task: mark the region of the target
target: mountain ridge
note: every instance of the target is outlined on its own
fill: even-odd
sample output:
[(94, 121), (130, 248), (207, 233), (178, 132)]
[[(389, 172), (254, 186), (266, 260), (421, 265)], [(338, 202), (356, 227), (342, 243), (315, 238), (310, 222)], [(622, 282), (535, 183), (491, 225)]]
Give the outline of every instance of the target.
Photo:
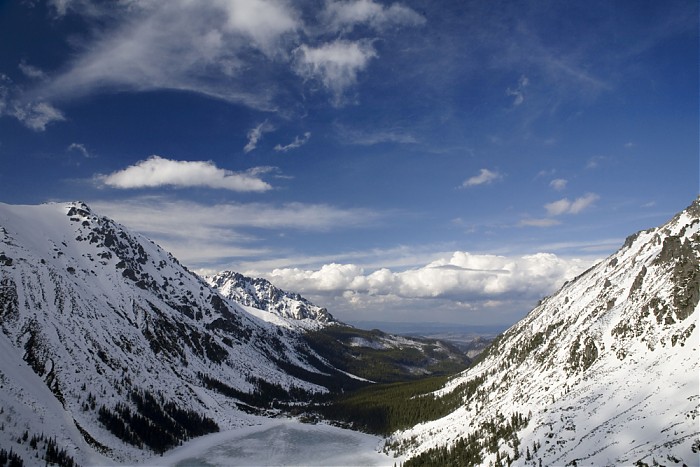
[[(30, 206), (0, 206), (0, 442), (25, 459), (61, 457), (81, 463), (138, 462), (198, 435), (256, 423), (250, 414), (280, 414), (279, 402), (295, 402), (301, 412), (313, 394), (339, 393), (365, 383), (339, 366), (346, 357), (358, 361), (376, 351), (409, 347), (407, 338), (347, 328), (332, 320), (314, 326), (296, 325), (313, 319), (288, 313), (290, 305), (262, 310), (233, 301), (186, 268), (151, 241), (94, 212), (82, 202)], [(526, 317), (503, 333), (479, 358), (479, 363), (447, 380), (422, 381), (423, 387), (439, 384), (426, 398), (407, 385), (396, 386), (411, 398), (396, 406), (419, 410), (404, 417), (402, 429), (388, 436), (384, 449), (407, 458), (406, 465), (444, 465), (459, 459), (460, 464), (540, 465), (692, 463), (700, 449), (698, 374), (700, 278), (700, 198), (664, 225), (630, 235), (619, 250), (541, 301)], [(325, 359), (326, 344), (315, 347), (309, 336), (349, 353)], [(372, 415), (376, 401), (367, 400), (359, 415)], [(265, 290), (268, 298), (272, 289), (263, 282), (246, 293)], [(391, 385), (378, 388), (387, 401), (392, 398)], [(301, 296), (279, 291), (278, 295), (301, 301)], [(369, 425), (383, 430), (394, 425), (389, 423)], [(429, 345), (428, 352), (450, 350)], [(346, 399), (348, 409), (358, 399)]]
[[(94, 464), (142, 461), (201, 434), (259, 423), (258, 415), (271, 416), (300, 411), (300, 406), (317, 396), (350, 390), (372, 382), (334, 364), (346, 365), (330, 348), (318, 344), (318, 337), (331, 328), (343, 333), (342, 346), (355, 361), (369, 354), (386, 367), (407, 375), (444, 370), (441, 360), (456, 371), (466, 366), (460, 352), (440, 344), (346, 328), (324, 309), (293, 293), (284, 292), (263, 279), (252, 279), (230, 271), (213, 287), (149, 239), (104, 216), (100, 216), (83, 202), (24, 206), (0, 205), (0, 379), (0, 446), (14, 446), (13, 455), (52, 462), (58, 454), (67, 462)], [(345, 338), (361, 334), (362, 342)], [(231, 285), (234, 278), (243, 293)]]
[[(389, 438), (386, 448), (413, 458), (406, 465), (437, 465), (461, 459), (468, 464), (561, 465), (601, 465), (673, 463), (696, 464), (700, 450), (700, 433), (696, 419), (700, 414), (698, 387), (698, 298), (700, 294), (700, 198), (664, 225), (630, 235), (618, 251), (563, 286), (557, 293), (543, 299), (525, 318), (510, 328), (482, 355), (479, 363), (457, 376), (435, 394), (440, 396), (461, 395), (463, 403), (447, 416), (396, 433)], [(471, 394), (460, 392), (461, 387), (478, 381), (479, 389)]]
[[(7, 357), (0, 361), (1, 400), (4, 414), (0, 414), (0, 440), (4, 446), (41, 427), (45, 436), (66, 449), (67, 455), (86, 463), (103, 463), (108, 459), (132, 463), (193, 436), (252, 423), (247, 413), (267, 411), (273, 398), (295, 398), (294, 394), (327, 392), (329, 387), (352, 379), (334, 369), (306, 345), (298, 329), (278, 327), (249, 313), (244, 306), (225, 298), (154, 243), (106, 217), (100, 217), (82, 202), (25, 206), (0, 205), (0, 340)], [(45, 385), (59, 405), (42, 389), (27, 391), (13, 380), (19, 373), (30, 386)], [(24, 442), (15, 448), (30, 457), (34, 455)]]

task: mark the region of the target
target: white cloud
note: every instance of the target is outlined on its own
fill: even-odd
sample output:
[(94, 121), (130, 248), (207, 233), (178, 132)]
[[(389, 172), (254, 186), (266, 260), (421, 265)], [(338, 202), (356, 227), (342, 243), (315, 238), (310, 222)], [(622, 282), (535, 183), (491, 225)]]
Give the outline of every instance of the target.
[(600, 199), (599, 195), (593, 193), (589, 193), (576, 199), (572, 202), (568, 213), (577, 214), (592, 205), (596, 201)]
[[(251, 66), (256, 57), (264, 57), (263, 62), (284, 63), (288, 61), (289, 41), (295, 41), (297, 30), (303, 26), (297, 13), (288, 3), (263, 0), (216, 0), (205, 2), (191, 2), (187, 0), (170, 0), (166, 2), (133, 2), (117, 4), (109, 11), (109, 17), (94, 24), (96, 32), (83, 46), (82, 51), (64, 73), (37, 89), (35, 93), (49, 99), (67, 99), (112, 88), (140, 91), (159, 89), (188, 90), (259, 109), (274, 110), (271, 102), (276, 91), (274, 81), (261, 71), (265, 67)], [(102, 23), (109, 25), (108, 29), (100, 30)], [(56, 9), (65, 12), (67, 5)], [(79, 13), (79, 9), (70, 9), (75, 13)]]
[(586, 165), (586, 169), (597, 169), (600, 165), (606, 158), (603, 156), (593, 156), (588, 160)]
[(557, 191), (561, 191), (565, 189), (568, 183), (569, 182), (565, 179), (555, 179), (550, 182), (550, 186), (555, 190)]
[(8, 113), (16, 118), (26, 126), (31, 129), (37, 131), (44, 131), (49, 123), (66, 120), (63, 113), (52, 105), (46, 102), (39, 102), (37, 103), (28, 103), (24, 104), (14, 103), (11, 109)]
[(518, 85), (514, 88), (510, 88), (510, 87), (506, 89), (506, 94), (514, 97), (513, 106), (519, 106), (524, 102), (525, 98), (525, 90), (529, 84), (529, 79), (523, 75), (518, 79)]
[[(356, 83), (358, 74), (376, 54), (371, 42), (388, 26), (416, 25), (426, 21), (411, 9), (396, 3), (387, 7), (368, 0), (349, 2), (327, 2), (323, 8), (306, 10), (297, 2), (269, 0), (212, 0), (197, 2), (186, 0), (109, 2), (108, 6), (87, 0), (50, 0), (51, 9), (59, 19), (69, 15), (81, 15), (89, 24), (92, 34), (82, 37), (74, 60), (63, 67), (63, 72), (37, 85), (30, 95), (54, 103), (111, 89), (134, 91), (165, 89), (191, 91), (264, 111), (278, 111), (278, 101), (289, 98), (290, 88), (284, 88), (286, 81), (277, 79), (281, 73), (295, 72), (305, 79), (318, 79), (333, 95), (335, 104), (340, 104), (345, 91)], [(324, 44), (328, 37), (338, 37), (359, 24), (374, 30), (357, 33), (357, 41), (341, 40)], [(38, 72), (26, 65), (25, 72)]]
[(274, 148), (275, 151), (282, 152), (286, 152), (292, 149), (297, 148), (305, 144), (310, 140), (311, 133), (306, 131), (302, 137), (296, 136), (294, 140), (289, 144), (284, 146), (277, 144)]
[(529, 227), (527, 226), (536, 227), (550, 227), (561, 224), (561, 222), (555, 219), (549, 218), (527, 218), (521, 220), (518, 225), (522, 227)]
[(166, 159), (156, 155), (127, 168), (108, 175), (101, 175), (96, 178), (101, 182), (112, 187), (126, 189), (166, 186), (181, 187), (190, 187), (201, 186), (238, 191), (266, 191), (272, 188), (268, 183), (251, 173), (238, 173), (216, 167), (212, 162), (198, 161), (179, 161)]
[(36, 67), (29, 64), (22, 60), (18, 66), (20, 70), (23, 74), (29, 78), (34, 79), (43, 79), (47, 77), (46, 73)]
[(99, 209), (105, 209), (108, 215), (141, 231), (162, 226), (155, 231), (163, 234), (175, 232), (184, 227), (182, 219), (187, 218), (190, 224), (231, 228), (254, 228), (271, 230), (284, 229), (291, 229), (303, 231), (327, 231), (339, 228), (366, 226), (376, 221), (381, 215), (368, 209), (343, 209), (324, 204), (286, 203), (282, 204), (262, 203), (223, 203), (210, 205), (187, 201), (172, 200), (167, 198), (148, 196), (113, 202), (98, 202)]
[(181, 261), (189, 266), (211, 269), (230, 267), (231, 258), (235, 257), (239, 262), (244, 258), (254, 258), (259, 263), (261, 256), (272, 254), (268, 248), (255, 245), (260, 239), (247, 232), (251, 229), (261, 229), (267, 231), (280, 231), (293, 230), (307, 232), (322, 232), (337, 229), (357, 228), (370, 225), (382, 217), (379, 213), (365, 209), (343, 209), (323, 204), (288, 203), (284, 204), (260, 203), (231, 203), (209, 204), (175, 200), (160, 196), (146, 196), (117, 201), (102, 201), (90, 202), (91, 207), (101, 214), (106, 215), (149, 237), (172, 253)]
[(353, 1), (328, 1), (322, 14), (325, 23), (330, 30), (350, 30), (357, 25), (366, 25), (379, 31), (390, 25), (409, 25), (413, 26), (425, 23), (425, 19), (413, 10), (396, 2), (388, 7), (377, 3), (371, 0), (357, 0)]
[(259, 49), (269, 54), (273, 53), (279, 39), (286, 34), (294, 31), (302, 25), (297, 13), (290, 5), (285, 2), (266, 0), (228, 0), (215, 2), (216, 6), (221, 6), (226, 18), (226, 22), (223, 29), (225, 33), (230, 31), (249, 37)]
[(330, 263), (316, 269), (282, 268), (274, 270), (266, 276), (281, 288), (305, 293), (343, 295), (357, 302), (358, 296), (392, 296), (404, 299), (425, 299), (446, 298), (463, 301), (506, 298), (514, 296), (538, 298), (553, 291), (565, 281), (577, 275), (591, 265), (590, 261), (560, 258), (553, 254), (542, 253), (511, 257), (479, 254), (457, 251), (449, 257), (444, 257), (418, 268), (401, 271), (394, 271), (384, 268), (368, 273), (359, 265)]
[(564, 198), (545, 205), (545, 208), (550, 216), (555, 216), (566, 214), (577, 214), (590, 206), (600, 198), (596, 193), (589, 193), (572, 201), (567, 198)]
[(303, 45), (295, 50), (295, 68), (297, 73), (306, 79), (317, 79), (334, 95), (334, 102), (337, 106), (342, 103), (344, 94), (347, 88), (356, 84), (358, 73), (366, 68), (370, 60), (378, 55), (369, 41), (355, 41), (337, 40), (333, 42), (314, 47)]
[(501, 179), (502, 175), (496, 171), (492, 171), (484, 168), (481, 169), (479, 174), (468, 179), (463, 182), (462, 187), (470, 187), (485, 184), (489, 184), (496, 180)]
[(274, 127), (266, 121), (264, 121), (249, 131), (247, 135), (248, 141), (244, 148), (244, 152), (246, 153), (250, 152), (256, 148), (259, 141), (262, 137), (264, 133), (274, 131)]
[(119, 6), (119, 3), (129, 5), (127, 4), (133, 0), (120, 0), (120, 2), (110, 2), (109, 7), (92, 0), (48, 0), (48, 4), (52, 9), (54, 14), (59, 18), (71, 13), (79, 14), (83, 16), (100, 17), (110, 13), (110, 7)]
[(549, 215), (555, 216), (567, 213), (571, 206), (571, 201), (566, 198), (546, 204), (545, 207)]
[(0, 73), (0, 116), (7, 116), (14, 117), (27, 127), (35, 131), (44, 131), (49, 124), (54, 122), (66, 120), (64, 114), (48, 102), (40, 101), (32, 102), (22, 98), (22, 90), (14, 84), (8, 76)]
[(368, 146), (377, 144), (386, 143), (414, 144), (418, 142), (414, 136), (402, 129), (388, 128), (390, 129), (369, 129), (365, 128), (361, 129), (348, 127), (344, 125), (336, 124), (336, 130), (343, 141), (349, 144), (364, 145)]
[(74, 151), (78, 152), (85, 158), (91, 158), (93, 157), (89, 152), (85, 146), (84, 144), (78, 143), (72, 143), (67, 147), (67, 151)]

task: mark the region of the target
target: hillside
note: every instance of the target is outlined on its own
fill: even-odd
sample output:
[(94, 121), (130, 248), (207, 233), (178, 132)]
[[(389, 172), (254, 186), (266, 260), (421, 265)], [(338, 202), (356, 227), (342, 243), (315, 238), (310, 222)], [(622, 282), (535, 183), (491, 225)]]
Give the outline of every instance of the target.
[[(0, 445), (13, 447), (12, 455), (27, 459), (86, 464), (141, 461), (197, 436), (256, 423), (250, 415), (273, 416), (294, 411), (319, 395), (347, 392), (372, 383), (460, 371), (469, 361), (459, 350), (437, 341), (393, 336), (377, 331), (363, 331), (339, 323), (324, 309), (293, 293), (282, 291), (263, 279), (253, 279), (228, 271), (206, 281), (186, 269), (174, 257), (144, 237), (76, 202), (28, 206), (0, 205)], [(0, 451), (0, 460), (11, 453)]]
[(439, 375), (453, 374), (467, 367), (471, 361), (463, 351), (451, 344), (440, 340), (417, 337), (398, 336), (377, 330), (364, 330), (341, 324), (324, 327), (305, 333), (303, 337), (309, 346), (336, 368), (376, 383), (383, 383), (405, 381)]
[(9, 446), (27, 460), (50, 451), (48, 439), (79, 463), (103, 463), (109, 459), (128, 463), (153, 455), (192, 437), (249, 423), (247, 414), (269, 411), (272, 399), (291, 400), (339, 389), (353, 380), (329, 366), (305, 344), (297, 328), (276, 326), (253, 315), (246, 307), (223, 297), (154, 243), (97, 214), (82, 202), (33, 206), (0, 205), (0, 446)]
[(561, 288), (557, 293), (542, 300), (524, 319), (509, 329), (481, 356), (481, 361), (431, 394), (431, 398), (460, 400), (448, 415), (394, 433), (387, 441), (387, 448), (411, 458), (406, 465), (632, 465), (697, 465), (700, 451), (699, 336), (698, 324), (700, 289), (700, 199), (663, 226), (630, 235), (620, 250)]

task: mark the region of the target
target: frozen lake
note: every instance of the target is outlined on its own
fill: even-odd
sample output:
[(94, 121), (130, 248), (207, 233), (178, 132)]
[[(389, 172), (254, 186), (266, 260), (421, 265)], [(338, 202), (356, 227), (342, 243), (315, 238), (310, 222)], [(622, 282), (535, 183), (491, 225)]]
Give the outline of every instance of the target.
[(244, 428), (211, 435), (192, 441), (162, 457), (150, 460), (162, 465), (175, 467), (253, 466), (302, 465), (315, 466), (392, 466), (400, 460), (377, 452), (377, 448), (382, 445), (382, 438), (353, 431), (322, 424), (316, 425), (303, 424), (294, 420), (270, 420), (258, 426)]

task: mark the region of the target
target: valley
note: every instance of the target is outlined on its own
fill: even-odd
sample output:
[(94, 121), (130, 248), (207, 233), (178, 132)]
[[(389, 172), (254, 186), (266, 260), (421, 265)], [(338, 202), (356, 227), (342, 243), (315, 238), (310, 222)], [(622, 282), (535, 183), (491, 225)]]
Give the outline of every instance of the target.
[[(267, 282), (228, 271), (201, 279), (154, 243), (79, 203), (20, 206), (0, 205), (0, 403), (0, 459), (30, 466), (36, 459), (58, 465), (149, 464), (161, 456), (165, 465), (224, 465), (228, 455), (253, 463), (338, 463), (426, 465), (541, 465), (685, 463), (690, 466), (700, 450), (698, 376), (698, 304), (700, 297), (700, 200), (665, 225), (630, 236), (619, 251), (543, 299), (525, 318), (499, 335), (436, 328), (420, 337), (360, 329), (337, 321), (327, 310)], [(358, 457), (338, 447), (349, 443)], [(261, 455), (262, 446), (273, 446), (273, 452)]]

